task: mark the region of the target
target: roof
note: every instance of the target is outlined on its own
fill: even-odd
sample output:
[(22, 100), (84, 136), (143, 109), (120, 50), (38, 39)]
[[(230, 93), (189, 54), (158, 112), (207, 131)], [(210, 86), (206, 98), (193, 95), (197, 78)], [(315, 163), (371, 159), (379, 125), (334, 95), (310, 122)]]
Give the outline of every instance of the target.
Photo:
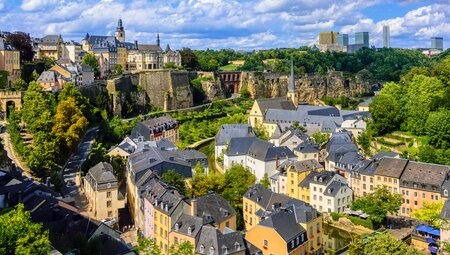
[(17, 50), (14, 47), (9, 44), (5, 42), (3, 38), (0, 38), (0, 50), (5, 50), (12, 51)]
[(314, 178), (309, 182), (312, 183), (324, 185), (327, 185), (333, 178), (335, 175), (335, 173), (330, 171), (322, 171), (314, 175)]
[(172, 214), (175, 210), (180, 202), (182, 202), (183, 198), (183, 197), (176, 192), (174, 192), (171, 190), (166, 190), (162, 195), (160, 198), (156, 199), (157, 203), (154, 207), (155, 209), (164, 213), (167, 215), (172, 215)]
[(433, 186), (440, 190), (441, 186), (448, 177), (450, 170), (450, 166), (445, 165), (441, 165), (426, 163), (421, 162), (409, 161), (404, 170), (401, 176), (401, 186), (405, 181), (429, 186)]
[(378, 167), (376, 169), (375, 173), (376, 175), (385, 176), (389, 177), (400, 178), (404, 169), (408, 162), (408, 160), (406, 159), (390, 158), (382, 158), (379, 163)]
[(237, 156), (246, 155), (248, 152), (254, 141), (259, 139), (256, 137), (241, 137), (239, 138), (231, 138), (226, 150), (225, 154), (228, 156)]
[[(278, 139), (280, 139), (280, 145), (288, 141), (293, 138), (297, 138), (303, 141), (308, 141), (310, 137), (309, 136), (298, 129), (290, 127), (288, 128), (286, 128), (286, 130), (280, 134)], [(278, 128), (275, 129), (278, 130)], [(277, 127), (279, 126), (278, 124)]]
[(296, 108), (292, 101), (287, 99), (283, 97), (284, 98), (275, 98), (261, 99), (257, 99), (255, 102), (259, 107), (262, 113), (264, 114), (270, 109), (291, 110), (295, 110)]
[(162, 48), (159, 45), (155, 44), (138, 44), (138, 50), (141, 51), (153, 51), (162, 52)]
[(272, 161), (277, 159), (278, 158), (296, 158), (296, 156), (288, 147), (284, 146), (276, 147), (272, 144), (266, 141), (261, 140), (259, 139), (255, 139), (252, 144), (249, 148), (247, 155), (253, 158), (263, 161)]
[(302, 172), (315, 170), (320, 169), (324, 168), (323, 167), (321, 164), (314, 159), (309, 159), (307, 160), (297, 161), (293, 162), (293, 170), (295, 170), (297, 172)]
[(372, 156), (373, 159), (380, 160), (382, 158), (386, 157), (397, 158), (399, 155), (399, 153), (393, 152), (388, 152), (382, 151)]
[(201, 217), (193, 216), (185, 214), (182, 214), (176, 221), (172, 228), (172, 231), (180, 233), (182, 233), (185, 235), (196, 237), (197, 235), (200, 231), (203, 225), (203, 220)]
[(53, 83), (57, 82), (57, 72), (52, 70), (49, 70), (42, 72), (40, 76), (38, 77), (37, 82), (42, 83)]
[[(209, 194), (196, 198), (197, 204), (197, 215), (195, 216), (201, 217), (206, 221), (211, 218), (215, 223), (220, 223), (236, 214), (234, 209), (228, 202), (228, 201), (223, 198), (219, 195), (215, 193), (209, 193)], [(192, 199), (191, 202), (192, 204)]]
[(256, 185), (250, 188), (243, 196), (257, 203), (260, 207), (264, 208), (264, 210), (272, 210), (274, 206), (275, 207), (280, 206), (287, 203), (292, 199), (294, 199), (286, 195), (278, 193), (275, 193), (270, 190), (265, 188), (261, 185), (260, 184), (256, 184)]
[(56, 44), (60, 42), (60, 39), (62, 42), (62, 39), (60, 35), (47, 35), (40, 39), (40, 43), (49, 44)]
[(178, 126), (178, 122), (168, 115), (164, 116), (143, 121), (137, 122), (135, 127), (133, 129), (130, 136), (133, 139), (137, 138), (142, 135), (145, 139), (149, 139), (149, 137), (151, 134), (163, 132), (163, 131), (175, 128)]
[(246, 244), (244, 239), (242, 235), (238, 232), (231, 232), (221, 233), (220, 230), (212, 226), (206, 225), (202, 227), (198, 241), (195, 249), (196, 254), (210, 254), (210, 251), (213, 250), (215, 254), (221, 255), (232, 254), (239, 252), (241, 252), (246, 249)]
[(365, 107), (369, 106), (369, 105), (373, 100), (372, 96), (371, 98), (369, 98), (359, 104), (358, 105), (358, 106)]
[(450, 199), (447, 199), (445, 202), (440, 214), (441, 219), (450, 220)]
[(250, 125), (246, 124), (223, 124), (220, 128), (218, 132), (215, 137), (216, 145), (217, 146), (224, 145), (228, 143), (231, 139), (231, 138), (246, 137), (255, 137), (255, 135)]
[(328, 143), (327, 144), (326, 149), (328, 153), (327, 158), (330, 161), (334, 162), (338, 162), (340, 158), (344, 155), (349, 152), (358, 152), (358, 148), (356, 146), (353, 142), (349, 133), (344, 131), (342, 132), (333, 133)]
[(316, 153), (320, 152), (320, 151), (317, 145), (311, 142), (307, 141), (308, 142), (304, 142), (297, 146), (294, 150), (303, 153)]
[(349, 188), (348, 185), (339, 181), (332, 181), (326, 188), (324, 191), (324, 195), (328, 196), (332, 196), (333, 197), (343, 188)]
[(270, 215), (265, 219), (260, 222), (259, 225), (271, 228), (275, 230), (283, 239), (287, 243), (289, 242), (306, 231), (301, 225), (297, 223), (296, 218), (294, 211), (284, 209)]
[(91, 175), (96, 182), (97, 184), (110, 183), (117, 183), (117, 180), (113, 173), (114, 171), (112, 165), (106, 162), (101, 162), (89, 169), (88, 174)]

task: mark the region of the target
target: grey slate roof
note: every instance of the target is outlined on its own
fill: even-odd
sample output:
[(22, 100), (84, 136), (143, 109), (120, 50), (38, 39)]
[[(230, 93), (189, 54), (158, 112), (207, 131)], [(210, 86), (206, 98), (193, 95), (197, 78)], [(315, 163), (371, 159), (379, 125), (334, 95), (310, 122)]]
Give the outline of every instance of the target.
[(255, 137), (242, 137), (240, 138), (231, 138), (226, 151), (225, 154), (228, 156), (234, 156), (245, 155), (248, 153), (249, 149), (255, 140), (259, 139)]
[(112, 183), (117, 183), (117, 180), (113, 173), (114, 169), (113, 169), (112, 165), (106, 162), (101, 162), (89, 169), (88, 174), (91, 175), (96, 182), (97, 184)]
[(433, 190), (432, 187), (434, 187), (440, 191), (441, 187), (446, 179), (447, 181), (450, 170), (450, 166), (411, 161), (409, 161), (404, 170), (401, 176), (400, 181), (401, 179), (400, 185), (403, 186), (404, 182), (420, 184), (418, 188), (424, 189)]
[(244, 137), (255, 137), (255, 135), (250, 125), (246, 124), (223, 124), (220, 128), (218, 132), (215, 137), (216, 146), (224, 145), (228, 142), (233, 138)]
[(384, 151), (380, 152), (372, 156), (373, 159), (379, 160), (384, 157), (389, 157), (394, 158), (399, 156), (399, 154), (395, 152), (382, 152)]
[(353, 151), (349, 151), (344, 154), (341, 154), (338, 158), (337, 162), (341, 164), (348, 165), (355, 165), (359, 162), (361, 157), (360, 156), (357, 152)]
[(440, 214), (440, 218), (446, 220), (450, 220), (450, 199), (447, 199), (444, 204), (444, 205)]
[(330, 171), (322, 171), (317, 174), (315, 174), (313, 179), (309, 182), (319, 184), (323, 184), (325, 185), (329, 183), (333, 177), (334, 177), (335, 173)]
[(290, 149), (285, 146), (276, 147), (272, 144), (268, 142), (258, 139), (254, 140), (248, 151), (247, 155), (259, 160), (264, 161), (272, 161), (277, 159), (277, 156), (279, 159), (290, 158), (295, 158), (296, 156)]
[(49, 44), (56, 44), (61, 40), (62, 40), (61, 36), (59, 35), (47, 35), (40, 39), (40, 43)]
[(408, 163), (408, 160), (406, 159), (386, 158), (382, 158), (379, 163), (378, 167), (376, 169), (375, 174), (378, 175), (397, 178), (400, 178), (405, 167)]
[(42, 72), (40, 76), (38, 77), (37, 82), (42, 83), (53, 83), (57, 81), (57, 72), (56, 72), (52, 70), (48, 70), (43, 72)]
[[(200, 231), (203, 225), (203, 219), (200, 217), (193, 216), (185, 214), (182, 214), (176, 221), (172, 228), (172, 231), (184, 234), (189, 236), (196, 237), (197, 235)], [(190, 228), (190, 232), (188, 231)]]
[(308, 188), (310, 187), (310, 183), (314, 180), (314, 178), (320, 174), (318, 171), (313, 171), (305, 177), (298, 185), (300, 187), (304, 188)]
[(308, 142), (304, 142), (297, 146), (294, 150), (303, 153), (317, 153), (321, 150), (319, 150), (317, 145), (311, 142), (307, 141)]
[(3, 38), (0, 38), (0, 50), (6, 50), (10, 51), (17, 50), (14, 47), (9, 44), (5, 42)]
[(255, 102), (258, 104), (261, 111), (264, 115), (269, 109), (292, 110), (295, 110), (296, 108), (292, 101), (287, 99), (283, 97), (281, 98), (282, 97), (278, 98), (258, 99)]
[(159, 211), (163, 212), (168, 215), (171, 215), (175, 210), (180, 202), (182, 202), (183, 199), (184, 198), (177, 193), (172, 191), (168, 190), (164, 192), (162, 196), (158, 199), (156, 200), (158, 201), (157, 206), (154, 206), (155, 209)]
[(287, 243), (299, 236), (306, 231), (301, 225), (297, 223), (294, 211), (288, 210), (280, 210), (272, 214), (265, 219), (260, 222), (259, 225), (268, 227), (274, 229), (283, 239)]
[(140, 51), (144, 51), (144, 52), (148, 51), (155, 52), (162, 52), (162, 48), (158, 45), (156, 44), (138, 44), (138, 50)]
[(169, 130), (177, 127), (178, 126), (178, 122), (168, 115), (160, 117), (151, 119), (143, 121), (137, 122), (135, 127), (133, 129), (130, 136), (132, 139), (136, 139), (140, 136), (142, 136), (146, 139), (148, 139), (150, 135), (155, 133), (159, 133), (165, 130)]
[(288, 196), (283, 194), (277, 193), (272, 192), (271, 190), (264, 188), (261, 184), (257, 184), (251, 188), (243, 195), (247, 198), (255, 202), (259, 205), (266, 210), (272, 210), (274, 204), (276, 208), (287, 203), (291, 200), (293, 199)]
[(202, 227), (200, 234), (199, 239), (196, 246), (195, 254), (210, 254), (211, 248), (213, 249), (215, 255), (219, 255), (234, 254), (242, 251), (246, 249), (246, 244), (242, 235), (238, 232), (231, 232), (221, 233), (220, 230), (212, 226), (206, 225)]
[(219, 195), (215, 193), (211, 193), (204, 196), (196, 198), (197, 202), (197, 216), (203, 218), (208, 223), (210, 218), (216, 223), (220, 223), (236, 214), (234, 208), (223, 198)]
[(295, 172), (302, 172), (320, 169), (321, 168), (323, 168), (323, 166), (318, 162), (314, 159), (307, 159), (309, 160), (294, 161), (293, 163)]
[(332, 196), (333, 197), (343, 188), (349, 188), (348, 185), (338, 181), (333, 181), (328, 185), (324, 191), (324, 195), (328, 196)]
[(334, 162), (338, 162), (340, 157), (344, 155), (348, 152), (357, 152), (358, 150), (355, 144), (353, 143), (351, 138), (348, 132), (340, 132), (336, 133), (333, 133), (326, 147), (327, 153), (328, 151), (327, 159), (330, 161)]

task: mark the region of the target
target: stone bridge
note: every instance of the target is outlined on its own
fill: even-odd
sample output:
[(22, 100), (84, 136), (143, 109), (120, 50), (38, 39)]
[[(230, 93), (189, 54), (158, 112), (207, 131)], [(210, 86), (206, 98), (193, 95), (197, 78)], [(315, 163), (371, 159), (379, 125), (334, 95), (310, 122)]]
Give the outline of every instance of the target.
[(20, 110), (22, 106), (22, 100), (25, 92), (21, 91), (0, 91), (0, 111), (4, 113), (3, 114), (4, 118), (7, 118), (9, 114), (9, 107), (12, 106), (14, 107), (15, 111), (20, 111)]

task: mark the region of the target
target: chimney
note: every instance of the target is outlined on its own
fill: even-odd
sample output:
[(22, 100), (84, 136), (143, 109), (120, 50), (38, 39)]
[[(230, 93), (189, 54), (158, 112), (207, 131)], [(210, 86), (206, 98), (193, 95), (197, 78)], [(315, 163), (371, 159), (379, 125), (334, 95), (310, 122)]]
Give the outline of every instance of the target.
[(191, 204), (190, 211), (191, 216), (196, 216), (197, 210), (197, 201), (195, 198), (191, 200)]
[(280, 156), (276, 155), (276, 166), (277, 170), (279, 166), (279, 157)]

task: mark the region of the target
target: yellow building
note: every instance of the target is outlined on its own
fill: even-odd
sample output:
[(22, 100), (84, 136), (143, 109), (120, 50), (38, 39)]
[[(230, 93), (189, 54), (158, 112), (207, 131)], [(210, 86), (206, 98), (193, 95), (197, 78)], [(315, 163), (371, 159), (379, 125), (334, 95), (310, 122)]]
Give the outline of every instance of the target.
[(295, 110), (296, 106), (292, 103), (292, 101), (285, 98), (272, 98), (268, 99), (256, 99), (250, 111), (249, 118), (250, 125), (254, 128), (259, 127), (263, 124), (264, 120), (264, 116), (267, 110), (270, 109), (274, 109)]
[(389, 158), (382, 158), (379, 163), (375, 171), (375, 188), (379, 188), (383, 186), (386, 186), (390, 192), (400, 194), (400, 178), (406, 165), (409, 161), (407, 159)]
[(308, 203), (310, 202), (310, 196), (309, 185), (302, 185), (305, 179), (313, 172), (319, 172), (324, 170), (323, 166), (314, 159), (307, 160), (297, 161), (287, 168), (286, 177), (287, 175), (287, 195), (294, 198), (304, 201)]
[(15, 79), (20, 78), (20, 51), (17, 50), (10, 45), (5, 42), (3, 38), (0, 38), (0, 70), (8, 72), (8, 75), (7, 86), (10, 87), (12, 86), (12, 83)]
[(319, 45), (332, 45), (336, 44), (336, 38), (339, 33), (340, 32), (336, 32), (331, 31), (327, 32), (320, 32), (319, 35)]
[(39, 40), (37, 44), (38, 51), (37, 52), (37, 58), (40, 59), (47, 57), (49, 58), (53, 58), (54, 60), (58, 60), (63, 57), (64, 44), (63, 39), (60, 35), (47, 35)]
[[(244, 194), (243, 201), (243, 212), (245, 227), (245, 229), (249, 232), (263, 220), (263, 218), (271, 213), (281, 211), (285, 208), (294, 212), (295, 211), (297, 222), (301, 227), (307, 231), (307, 238), (306, 249), (309, 254), (321, 254), (323, 241), (322, 226), (322, 214), (303, 201), (298, 200), (282, 194), (274, 193), (270, 190), (263, 187), (259, 184), (257, 184), (249, 189), (249, 191)], [(252, 236), (249, 241), (258, 248), (262, 245), (255, 243), (261, 235), (257, 234), (262, 231), (255, 231), (254, 238)], [(281, 246), (279, 241), (276, 241), (278, 250)], [(270, 246), (271, 240), (267, 240)], [(259, 239), (259, 244), (263, 239)], [(280, 253), (283, 254), (291, 254), (289, 253)], [(264, 251), (264, 246), (262, 250)]]
[(118, 190), (118, 182), (114, 175), (112, 166), (108, 163), (100, 162), (89, 170), (84, 180), (83, 186), (85, 194), (89, 202), (90, 210), (96, 220), (111, 219), (115, 219), (118, 223), (118, 209), (124, 208), (124, 196)]

